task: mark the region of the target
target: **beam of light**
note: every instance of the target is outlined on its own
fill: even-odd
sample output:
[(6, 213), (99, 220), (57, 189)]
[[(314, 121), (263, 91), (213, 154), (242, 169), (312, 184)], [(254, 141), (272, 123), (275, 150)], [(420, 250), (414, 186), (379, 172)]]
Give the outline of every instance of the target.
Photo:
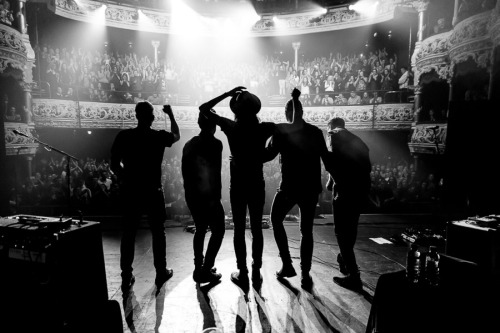
[(141, 10), (140, 9), (136, 12), (138, 13), (138, 17), (137, 22), (140, 28), (147, 28), (154, 29), (156, 26), (154, 21)]
[(106, 21), (106, 11), (107, 7), (106, 5), (102, 5), (101, 7), (96, 9), (93, 11), (89, 11), (88, 13), (90, 21), (90, 23), (97, 25), (105, 25)]
[(379, 3), (379, 1), (369, 0), (360, 0), (354, 4), (349, 6), (349, 10), (352, 10), (357, 12), (364, 16), (369, 17), (374, 17), (376, 14), (377, 7)]
[(273, 16), (273, 20), (276, 30), (283, 30), (287, 28), (287, 21), (279, 18), (277, 16)]
[(195, 36), (206, 33), (205, 29), (204, 24), (205, 19), (199, 14), (187, 5), (180, 0), (172, 0), (171, 9), (171, 29), (172, 33), (179, 35), (188, 36)]

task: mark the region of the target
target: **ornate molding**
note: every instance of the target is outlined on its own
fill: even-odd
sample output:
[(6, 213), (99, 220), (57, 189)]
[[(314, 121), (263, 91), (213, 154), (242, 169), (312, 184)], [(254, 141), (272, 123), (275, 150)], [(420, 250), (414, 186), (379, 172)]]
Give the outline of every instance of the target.
[(440, 154), (444, 153), (447, 133), (447, 124), (437, 124), (438, 128), (435, 130), (429, 130), (427, 127), (428, 124), (421, 124), (414, 127), (412, 133), (409, 144), (408, 145), (411, 153), (413, 154), (417, 153), (422, 154), (434, 154), (438, 153), (436, 150), (436, 141), (438, 146), (439, 152)]
[(0, 74), (4, 72), (9, 66), (15, 69), (23, 70), (27, 59), (27, 54), (26, 47), (23, 40), (21, 33), (14, 29), (10, 27), (0, 24)]
[(413, 8), (418, 12), (422, 12), (427, 10), (429, 5), (429, 1), (427, 0), (417, 0), (415, 1), (405, 1), (404, 4), (409, 6)]
[(23, 136), (17, 135), (12, 131), (16, 130), (27, 135), (32, 136), (36, 136), (34, 128), (24, 123), (4, 122), (5, 132), (5, 137), (6, 155), (18, 155), (35, 154), (36, 150), (39, 145), (32, 140)]
[(494, 47), (500, 45), (500, 2), (497, 1), (497, 5), (495, 9), (493, 10), (490, 21), (489, 25), (490, 27), (490, 35), (493, 42)]
[[(272, 18), (263, 18), (254, 25), (249, 33), (252, 36), (294, 35), (315, 32), (328, 31), (360, 26), (386, 21), (392, 19), (394, 15), (394, 9), (401, 4), (401, 0), (385, 0), (378, 4), (375, 17), (368, 17), (349, 10), (347, 7), (331, 9), (328, 13), (320, 16), (316, 13), (310, 12), (280, 16), (286, 29), (277, 29)], [(138, 14), (136, 8), (107, 3), (106, 14), (106, 25), (124, 29), (139, 30), (161, 33), (173, 33), (171, 27), (171, 18), (169, 13), (141, 8), (142, 13), (149, 19), (150, 25), (138, 24)], [(94, 10), (101, 7), (103, 3), (87, 0), (79, 0), (78, 4), (73, 0), (57, 0), (49, 2), (49, 7), (55, 14), (68, 18), (88, 22), (92, 21), (90, 13)], [(208, 28), (205, 33), (210, 34)]]
[(472, 16), (460, 22), (450, 31), (432, 36), (417, 44), (412, 59), (412, 65), (416, 80), (415, 85), (418, 85), (422, 74), (435, 70), (439, 77), (450, 82), (453, 76), (456, 65), (469, 59), (471, 59), (477, 63), (478, 67), (483, 68), (491, 69), (492, 61), (492, 54), (494, 43), (500, 44), (500, 21), (499, 14), (493, 10)]
[(493, 44), (490, 37), (489, 24), (492, 11), (488, 11), (468, 18), (458, 23), (455, 27), (449, 39), (449, 46), (450, 44), (449, 54), (451, 62), (451, 71), (453, 72), (454, 66), (459, 63), (471, 58), (477, 63), (479, 67), (484, 68), (489, 67), (491, 63), (491, 53), (493, 48)]
[[(134, 104), (119, 104), (88, 102), (82, 102), (78, 103), (74, 101), (47, 99), (33, 99), (32, 106), (34, 123), (38, 127), (94, 128), (127, 128), (136, 126)], [(327, 107), (304, 107), (304, 120), (323, 129), (332, 117), (341, 117), (345, 119), (348, 127), (356, 129), (382, 129), (386, 130), (403, 129), (409, 130), (414, 119), (413, 104), (382, 104), (376, 105), (339, 106)], [(180, 128), (198, 128), (197, 122), (199, 111), (196, 106), (174, 106), (174, 113)], [(264, 107), (259, 114), (261, 121), (280, 123), (286, 121), (282, 107)], [(164, 128), (168, 121), (161, 110), (162, 106), (155, 106), (155, 117), (154, 128)], [(217, 113), (232, 120), (233, 114), (228, 107), (217, 107)]]

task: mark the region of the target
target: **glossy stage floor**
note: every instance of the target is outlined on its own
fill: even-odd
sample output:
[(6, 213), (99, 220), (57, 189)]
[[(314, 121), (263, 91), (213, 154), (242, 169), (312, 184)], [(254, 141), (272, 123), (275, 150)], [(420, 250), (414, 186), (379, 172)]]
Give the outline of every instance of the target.
[[(154, 332), (365, 332), (376, 283), (381, 274), (403, 270), (408, 246), (403, 242), (396, 242), (394, 236), (400, 236), (405, 229), (412, 226), (435, 226), (443, 221), (428, 215), (363, 215), (360, 220), (358, 239), (355, 250), (364, 285), (363, 292), (354, 292), (340, 287), (333, 282), (332, 277), (340, 274), (336, 260), (338, 248), (334, 234), (332, 216), (315, 220), (314, 234), (315, 242), (313, 264), (311, 272), (314, 282), (312, 289), (307, 291), (300, 287), (300, 274), (282, 283), (275, 278), (275, 272), (281, 265), (272, 229), (264, 229), (263, 283), (259, 291), (251, 286), (247, 294), (230, 281), (230, 275), (236, 268), (232, 239), (234, 231), (226, 230), (224, 241), (216, 261), (217, 270), (223, 275), (221, 282), (214, 286), (197, 285), (192, 279), (193, 261), (192, 243), (193, 235), (184, 228), (188, 222), (167, 222), (167, 256), (168, 266), (174, 269), (174, 276), (158, 291), (154, 284), (155, 272), (153, 267), (150, 231), (145, 226), (137, 233), (134, 267), (136, 281), (130, 293), (124, 295), (120, 288), (119, 252), (120, 236), (119, 228), (102, 225), (105, 260), (109, 298), (118, 301), (122, 307), (124, 331), (141, 333)], [(285, 222), (290, 248), (296, 270), (300, 273), (299, 246), (300, 234), (297, 222)], [(382, 238), (393, 243), (380, 244), (370, 238)], [(250, 254), (251, 232), (247, 230), (247, 247)]]

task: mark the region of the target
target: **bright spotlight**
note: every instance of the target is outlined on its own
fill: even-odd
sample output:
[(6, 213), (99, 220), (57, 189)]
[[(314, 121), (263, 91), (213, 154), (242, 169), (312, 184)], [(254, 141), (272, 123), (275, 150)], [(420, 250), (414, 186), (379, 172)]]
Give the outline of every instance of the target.
[(91, 129), (90, 131), (89, 129), (87, 132), (88, 135), (91, 135), (92, 133)]
[(97, 9), (92, 12), (88, 11), (90, 22), (93, 24), (101, 25), (105, 25), (106, 19), (106, 11), (107, 7), (106, 5), (102, 5), (101, 7)]
[(362, 0), (352, 5), (349, 5), (349, 10), (355, 11), (364, 16), (370, 17), (374, 17), (376, 14), (376, 10), (379, 3), (378, 1), (368, 0)]

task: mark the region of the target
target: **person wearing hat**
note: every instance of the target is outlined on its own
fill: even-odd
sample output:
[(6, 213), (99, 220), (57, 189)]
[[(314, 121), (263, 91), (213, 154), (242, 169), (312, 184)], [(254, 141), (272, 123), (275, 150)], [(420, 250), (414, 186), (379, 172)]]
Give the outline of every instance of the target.
[(329, 121), (328, 128), (332, 157), (332, 164), (329, 179), (327, 185), (327, 190), (333, 190), (333, 212), (335, 232), (340, 252), (337, 257), (340, 271), (345, 277), (333, 277), (334, 282), (345, 288), (353, 290), (362, 290), (362, 283), (354, 252), (354, 247), (357, 235), (358, 222), (361, 211), (368, 202), (371, 180), (370, 176), (371, 166), (368, 147), (360, 138), (345, 128), (345, 121), (341, 118), (334, 118)]
[(313, 223), (319, 195), (322, 191), (321, 174), (321, 160), (325, 166), (326, 170), (329, 170), (329, 154), (323, 133), (319, 128), (306, 122), (303, 118), (303, 111), (301, 102), (299, 101), (300, 93), (299, 89), (293, 89), (292, 98), (286, 103), (285, 114), (288, 123), (278, 124), (276, 131), (266, 149), (265, 161), (273, 160), (280, 153), (280, 159), (282, 179), (274, 198), (271, 210), (271, 222), (273, 226), (274, 235), (282, 262), (282, 269), (275, 273), (278, 279), (295, 276), (296, 272), (293, 266), (289, 250), (287, 236), (283, 223), (287, 214), (295, 205), (299, 205), (301, 218), (300, 222), (301, 240), (300, 250), (301, 282), (303, 288), (309, 288), (313, 285), (310, 273), (313, 250)]
[[(199, 283), (216, 282), (220, 280), (222, 275), (216, 272), (213, 268), (215, 260), (222, 243), (225, 232), (225, 213), (221, 201), (221, 176), (223, 144), (215, 137), (216, 125), (214, 121), (205, 117), (200, 112), (198, 122), (201, 132), (187, 141), (183, 149), (182, 158), (182, 173), (184, 184), (186, 203), (191, 213), (196, 227), (193, 240), (194, 260), (195, 267), (192, 278)], [(203, 254), (205, 237), (208, 226), (210, 227), (211, 233), (205, 256)]]
[[(261, 272), (263, 247), (262, 218), (265, 196), (265, 186), (263, 172), (263, 154), (267, 140), (272, 136), (276, 124), (268, 122), (260, 122), (257, 115), (261, 108), (261, 103), (258, 97), (246, 91), (244, 87), (237, 87), (203, 104), (199, 108), (201, 114), (215, 122), (227, 136), (230, 150), (230, 198), (234, 227), (234, 245), (238, 271), (231, 274), (231, 280), (236, 284), (246, 289), (249, 281), (248, 275), (246, 245), (245, 240), (246, 216), (247, 208), (249, 212), (252, 237), (252, 281), (256, 284), (260, 284), (262, 279)], [(211, 112), (212, 108), (227, 97), (231, 97), (230, 108), (234, 115), (234, 121)]]
[(120, 249), (120, 262), (123, 292), (129, 290), (135, 280), (132, 265), (134, 259), (135, 235), (143, 214), (148, 215), (148, 221), (151, 229), (154, 264), (156, 271), (155, 283), (159, 289), (173, 274), (173, 269), (167, 268), (166, 255), (166, 238), (164, 224), (166, 217), (164, 197), (161, 181), (161, 167), (165, 147), (170, 147), (180, 139), (180, 132), (170, 105), (163, 105), (163, 112), (169, 117), (171, 125), (171, 131), (151, 129), (151, 126), (155, 118), (153, 105), (149, 102), (143, 101), (136, 104), (135, 111), (138, 124), (136, 128), (123, 130), (118, 133), (111, 148), (111, 169), (121, 182), (123, 219), (123, 231)]

